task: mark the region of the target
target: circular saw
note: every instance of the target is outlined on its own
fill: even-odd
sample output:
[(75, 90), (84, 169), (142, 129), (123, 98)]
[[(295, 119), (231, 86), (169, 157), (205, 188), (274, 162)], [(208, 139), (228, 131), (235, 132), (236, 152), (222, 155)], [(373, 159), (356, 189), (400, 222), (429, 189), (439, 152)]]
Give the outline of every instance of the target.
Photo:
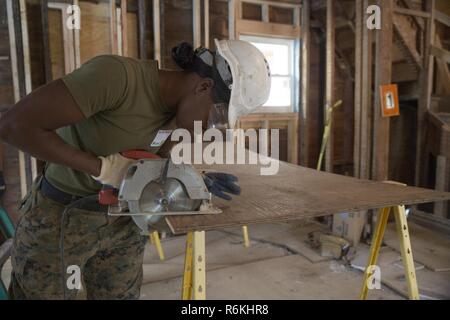
[(201, 175), (193, 166), (184, 164), (175, 165), (170, 159), (143, 159), (130, 166), (123, 180), (118, 193), (118, 203), (109, 206), (109, 215), (129, 215), (144, 233), (148, 235), (149, 227), (163, 218), (172, 215), (218, 214), (223, 211), (213, 205), (210, 194)]

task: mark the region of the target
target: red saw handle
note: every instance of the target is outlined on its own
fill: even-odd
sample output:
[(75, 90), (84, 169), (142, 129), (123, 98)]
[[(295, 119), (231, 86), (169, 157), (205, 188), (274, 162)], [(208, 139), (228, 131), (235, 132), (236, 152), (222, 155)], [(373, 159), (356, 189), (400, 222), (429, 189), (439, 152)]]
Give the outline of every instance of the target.
[(126, 158), (137, 160), (144, 159), (160, 159), (160, 156), (157, 155), (143, 150), (127, 150), (129, 151), (124, 151), (120, 153), (120, 154)]
[[(99, 194), (99, 203), (103, 205), (114, 205), (118, 203), (118, 189), (113, 188), (109, 186), (103, 186)], [(161, 157), (155, 154), (142, 150), (130, 150), (124, 151), (119, 153), (126, 158), (137, 160), (146, 159), (160, 159)]]

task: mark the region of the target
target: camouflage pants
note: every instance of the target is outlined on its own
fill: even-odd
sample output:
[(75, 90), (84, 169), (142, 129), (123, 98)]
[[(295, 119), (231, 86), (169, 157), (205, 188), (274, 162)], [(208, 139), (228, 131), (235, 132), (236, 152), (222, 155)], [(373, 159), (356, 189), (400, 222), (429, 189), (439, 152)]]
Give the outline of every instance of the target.
[[(35, 185), (32, 191), (24, 200), (21, 207), (22, 216), (17, 228), (11, 255), (12, 269), (11, 285), (9, 289), (10, 299), (63, 299), (63, 285), (71, 281), (72, 269), (66, 269), (72, 265), (79, 270), (81, 287), (87, 299), (138, 299), (140, 294), (140, 288), (142, 281), (142, 267), (145, 238), (140, 235), (139, 229), (129, 217), (110, 217), (105, 213), (93, 212), (74, 208), (66, 217), (64, 231), (64, 243), (65, 275), (64, 283), (61, 274), (60, 225), (64, 206), (43, 196)], [(67, 298), (72, 299), (80, 298), (80, 290), (68, 285), (65, 290)]]

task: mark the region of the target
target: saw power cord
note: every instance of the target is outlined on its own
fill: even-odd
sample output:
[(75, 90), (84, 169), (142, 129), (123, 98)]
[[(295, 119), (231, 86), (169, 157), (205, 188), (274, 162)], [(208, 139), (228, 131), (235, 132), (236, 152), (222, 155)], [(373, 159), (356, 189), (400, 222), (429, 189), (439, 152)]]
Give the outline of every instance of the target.
[[(66, 291), (66, 280), (65, 273), (66, 275), (65, 258), (64, 238), (65, 234), (65, 224), (66, 218), (71, 212), (71, 210), (88, 203), (98, 203), (98, 196), (96, 193), (95, 195), (87, 196), (77, 200), (67, 205), (64, 210), (61, 217), (60, 228), (59, 250), (60, 250), (61, 283), (63, 296), (63, 300), (67, 300)], [(107, 214), (104, 212), (94, 212), (96, 213)]]

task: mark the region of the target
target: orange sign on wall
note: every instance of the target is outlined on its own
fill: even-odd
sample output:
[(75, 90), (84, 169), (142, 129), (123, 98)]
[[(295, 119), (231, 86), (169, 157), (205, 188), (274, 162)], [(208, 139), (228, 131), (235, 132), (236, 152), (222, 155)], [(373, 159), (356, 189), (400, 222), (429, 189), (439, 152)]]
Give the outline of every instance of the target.
[(381, 85), (380, 88), (381, 102), (382, 116), (385, 117), (399, 116), (400, 114), (398, 95), (398, 90), (397, 85)]

